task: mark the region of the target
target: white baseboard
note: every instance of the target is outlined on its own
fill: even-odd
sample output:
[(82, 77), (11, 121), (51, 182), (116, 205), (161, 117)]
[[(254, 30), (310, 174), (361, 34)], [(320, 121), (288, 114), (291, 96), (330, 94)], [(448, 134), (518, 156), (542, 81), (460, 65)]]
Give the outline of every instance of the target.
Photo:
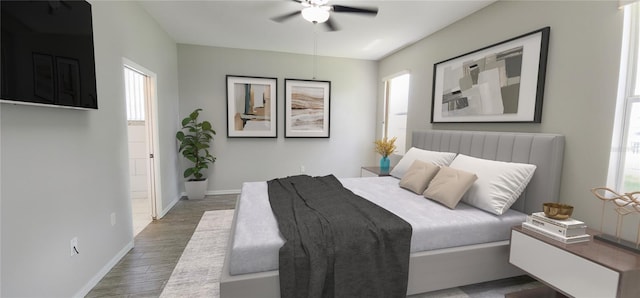
[(236, 194), (240, 194), (240, 190), (238, 189), (236, 190), (226, 190), (208, 191), (207, 190), (206, 195), (221, 195)]
[[(131, 242), (130, 242), (109, 261), (87, 284), (72, 297), (82, 297), (86, 296), (123, 257), (134, 247), (133, 238)], [(183, 192), (180, 197), (178, 197), (175, 199), (165, 208), (162, 211), (158, 216), (158, 218), (164, 217), (177, 203), (181, 198), (187, 194)], [(238, 194), (240, 193), (240, 190), (224, 190), (220, 191), (207, 191), (206, 194), (209, 195), (215, 195)]]
[[(167, 207), (162, 210), (160, 214), (158, 214), (158, 219), (163, 218), (177, 203), (181, 198), (186, 196), (186, 192), (182, 192), (179, 197), (173, 200)], [(235, 194), (239, 194), (241, 190), (222, 190), (220, 191), (208, 191), (207, 190), (206, 195), (220, 195)]]
[[(223, 195), (236, 194), (240, 194), (241, 190), (237, 189), (235, 190), (218, 190), (214, 191), (210, 190), (206, 191), (205, 195)], [(186, 193), (182, 191), (181, 196), (182, 197), (186, 196)]]
[(133, 238), (129, 243), (112, 258), (92, 279), (81, 289), (72, 297), (85, 297), (119, 261), (134, 247)]
[(179, 197), (175, 198), (171, 203), (158, 214), (157, 219), (160, 219), (164, 217), (177, 203), (181, 198), (182, 197), (186, 195), (183, 192)]

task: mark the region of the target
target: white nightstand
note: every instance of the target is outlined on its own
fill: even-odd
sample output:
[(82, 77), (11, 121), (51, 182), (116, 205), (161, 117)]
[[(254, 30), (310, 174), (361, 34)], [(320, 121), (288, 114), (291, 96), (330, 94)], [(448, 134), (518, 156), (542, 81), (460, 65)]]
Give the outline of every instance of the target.
[(392, 169), (388, 169), (390, 170), (386, 172), (382, 172), (380, 167), (376, 167), (370, 166), (372, 167), (361, 167), (361, 177), (373, 177), (386, 176), (390, 176), (389, 172)]
[[(640, 255), (604, 242), (597, 240), (572, 244), (564, 244), (518, 226), (513, 228), (511, 234), (510, 263), (527, 272), (533, 277), (560, 292), (575, 297), (640, 297)], [(588, 232), (593, 235), (596, 231), (590, 230)]]

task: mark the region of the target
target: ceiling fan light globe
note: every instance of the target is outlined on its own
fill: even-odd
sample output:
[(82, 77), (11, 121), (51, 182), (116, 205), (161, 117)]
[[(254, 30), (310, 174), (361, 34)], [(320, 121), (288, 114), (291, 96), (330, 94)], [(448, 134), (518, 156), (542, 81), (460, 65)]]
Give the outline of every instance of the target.
[(304, 19), (312, 23), (322, 23), (326, 22), (329, 18), (330, 12), (326, 9), (321, 7), (313, 6), (312, 7), (308, 7), (303, 9), (302, 11), (302, 15)]

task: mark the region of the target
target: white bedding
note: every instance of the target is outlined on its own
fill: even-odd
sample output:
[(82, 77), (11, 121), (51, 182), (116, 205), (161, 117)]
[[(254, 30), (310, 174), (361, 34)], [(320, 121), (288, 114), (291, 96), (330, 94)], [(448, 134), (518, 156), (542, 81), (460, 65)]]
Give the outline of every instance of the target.
[[(458, 204), (455, 210), (451, 210), (437, 203), (399, 187), (397, 177), (369, 177), (367, 178), (344, 178), (340, 179), (344, 186), (359, 195), (399, 216), (412, 225), (413, 231), (411, 242), (411, 253), (415, 252), (506, 240), (509, 239), (510, 228), (526, 220), (526, 214), (510, 209), (500, 217), (462, 203)], [(230, 259), (230, 274), (235, 275), (274, 270), (278, 269), (278, 252), (284, 241), (280, 234), (268, 200), (267, 182), (248, 182), (243, 184), (238, 206), (235, 232)]]

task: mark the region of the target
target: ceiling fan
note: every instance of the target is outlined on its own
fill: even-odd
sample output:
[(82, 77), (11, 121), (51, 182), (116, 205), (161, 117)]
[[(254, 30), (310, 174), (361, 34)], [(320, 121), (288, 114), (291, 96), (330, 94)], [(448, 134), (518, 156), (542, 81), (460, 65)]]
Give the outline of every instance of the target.
[(378, 12), (378, 8), (371, 8), (355, 7), (339, 5), (328, 5), (329, 0), (290, 0), (301, 4), (302, 8), (301, 10), (289, 13), (279, 16), (270, 19), (277, 22), (283, 22), (291, 18), (301, 14), (304, 19), (315, 24), (324, 23), (330, 31), (335, 31), (340, 30), (330, 18), (330, 12), (341, 13), (352, 13), (370, 16), (376, 16)]

